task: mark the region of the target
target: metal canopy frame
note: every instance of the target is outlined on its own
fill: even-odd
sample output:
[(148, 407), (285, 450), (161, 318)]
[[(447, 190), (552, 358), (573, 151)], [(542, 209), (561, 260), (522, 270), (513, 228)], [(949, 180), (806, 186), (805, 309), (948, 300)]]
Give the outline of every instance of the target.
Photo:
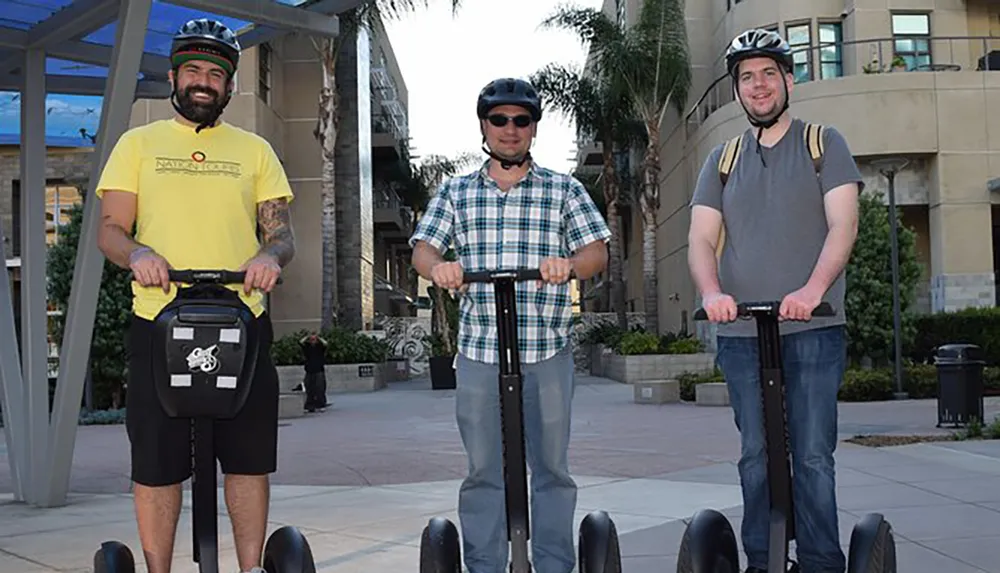
[[(339, 32), (338, 14), (362, 4), (363, 0), (0, 0), (5, 16), (0, 22), (0, 89), (21, 92), (20, 162), (22, 239), (21, 344), (19, 349), (8, 276), (0, 280), (0, 405), (15, 500), (41, 507), (65, 505), (104, 259), (96, 244), (96, 230), (100, 201), (90, 192), (85, 202), (83, 226), (74, 269), (54, 404), (48, 413), (45, 208), (46, 169), (46, 97), (48, 93), (100, 95), (103, 101), (88, 189), (94, 190), (111, 149), (128, 127), (135, 98), (168, 98), (171, 90), (167, 81), (169, 62), (164, 53), (147, 48), (148, 35), (153, 33), (151, 15), (167, 3), (196, 14), (245, 20), (241, 37), (247, 47), (292, 31), (322, 36), (336, 36)], [(106, 76), (47, 73), (48, 57), (106, 68)], [(110, 24), (114, 39), (102, 43), (86, 39)], [(0, 228), (0, 258), (5, 259), (2, 232)]]

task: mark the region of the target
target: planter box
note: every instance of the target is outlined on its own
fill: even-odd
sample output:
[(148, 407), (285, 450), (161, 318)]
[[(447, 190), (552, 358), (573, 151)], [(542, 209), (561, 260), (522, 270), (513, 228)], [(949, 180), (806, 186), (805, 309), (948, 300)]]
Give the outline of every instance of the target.
[[(387, 371), (396, 365), (388, 363), (369, 363), (365, 364), (325, 364), (325, 376), (327, 384), (327, 393), (338, 393), (371, 392), (384, 389), (387, 383)], [(300, 365), (277, 367), (279, 377), (280, 391), (285, 393), (303, 382), (305, 374), (304, 368)]]
[(436, 356), (430, 357), (429, 361), (431, 380), (433, 390), (450, 390), (456, 388), (456, 374), (453, 366), (455, 358), (452, 356)]
[(711, 353), (685, 354), (634, 355), (624, 356), (612, 353), (605, 356), (603, 360), (604, 366), (604, 376), (625, 383), (632, 383), (644, 380), (655, 380), (676, 379), (684, 373), (702, 373), (709, 374), (713, 372), (715, 367), (715, 355)]

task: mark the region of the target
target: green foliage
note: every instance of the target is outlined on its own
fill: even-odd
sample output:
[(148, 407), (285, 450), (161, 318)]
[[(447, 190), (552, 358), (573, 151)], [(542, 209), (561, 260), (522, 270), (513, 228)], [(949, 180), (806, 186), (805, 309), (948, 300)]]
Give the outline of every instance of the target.
[[(848, 319), (848, 353), (853, 363), (868, 355), (879, 365), (891, 359), (894, 340), (893, 323), (893, 298), (891, 264), (891, 234), (888, 210), (880, 194), (866, 192), (860, 196), (858, 234), (854, 249), (846, 270), (846, 290), (845, 309)], [(900, 224), (898, 228), (900, 303), (902, 319), (902, 331), (903, 347), (907, 346), (916, 334), (913, 314), (909, 311), (914, 302), (916, 286), (921, 274), (921, 268), (916, 258), (914, 231)]]
[(632, 355), (661, 354), (660, 339), (655, 333), (651, 333), (636, 331), (626, 333), (622, 336), (615, 350), (619, 355)]
[[(892, 368), (876, 368), (870, 369), (848, 368), (838, 395), (838, 400), (846, 402), (858, 402), (881, 401), (892, 399), (895, 388), (894, 373)], [(937, 395), (937, 371), (935, 366), (923, 364), (905, 364), (903, 372), (903, 389), (912, 399), (935, 399)], [(694, 400), (694, 386), (708, 382), (724, 382), (721, 371), (717, 369), (712, 374), (685, 373), (677, 377), (681, 387), (681, 398), (685, 400)], [(986, 367), (983, 372), (984, 395), (1000, 395), (1000, 368)]]
[(1000, 308), (991, 307), (987, 308), (968, 308), (951, 312), (942, 312), (915, 317), (916, 335), (907, 353), (913, 360), (923, 362), (932, 360), (935, 348), (944, 344), (959, 343), (974, 344), (982, 348), (986, 362), (992, 365), (1000, 365)]
[[(93, 400), (95, 409), (118, 408), (123, 402), (123, 386), (126, 379), (125, 335), (127, 331), (131, 312), (132, 297), (129, 271), (118, 267), (109, 261), (105, 261), (98, 299), (90, 356), (90, 366), (93, 385)], [(49, 302), (63, 313), (53, 319), (53, 339), (61, 346), (78, 245), (81, 233), (84, 204), (80, 203), (69, 209), (70, 223), (60, 228), (58, 243), (49, 248), (47, 259), (48, 294)]]
[(299, 340), (312, 334), (317, 334), (327, 342), (324, 358), (325, 364), (344, 364), (377, 363), (386, 361), (391, 353), (391, 346), (385, 341), (337, 326), (317, 332), (303, 329), (276, 339), (271, 346), (271, 357), (276, 366), (302, 365), (305, 359)]

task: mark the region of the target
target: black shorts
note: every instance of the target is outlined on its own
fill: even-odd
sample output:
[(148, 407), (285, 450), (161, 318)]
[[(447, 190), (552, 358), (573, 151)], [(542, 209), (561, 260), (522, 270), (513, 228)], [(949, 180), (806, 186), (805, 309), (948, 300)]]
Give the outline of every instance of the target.
[[(158, 486), (181, 483), (192, 474), (191, 455), (192, 423), (190, 419), (168, 417), (160, 404), (153, 385), (151, 362), (153, 322), (132, 315), (126, 343), (129, 371), (126, 404), (126, 427), (131, 446), (132, 481), (143, 485)], [(270, 357), (273, 329), (267, 313), (260, 316), (260, 343), (259, 356), (250, 392), (243, 407), (234, 419), (215, 421), (214, 440), (215, 452), (224, 474), (247, 475), (262, 475), (276, 471), (279, 381), (277, 371)]]

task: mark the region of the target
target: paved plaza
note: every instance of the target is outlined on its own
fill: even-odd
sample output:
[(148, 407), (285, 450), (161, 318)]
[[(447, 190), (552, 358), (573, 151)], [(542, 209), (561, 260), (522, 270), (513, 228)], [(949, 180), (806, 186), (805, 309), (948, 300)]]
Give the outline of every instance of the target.
[[(418, 572), (419, 536), (429, 517), (440, 514), (454, 520), (458, 488), (466, 466), (454, 418), (454, 391), (431, 391), (427, 380), (412, 380), (373, 394), (330, 395), (333, 405), (328, 411), (281, 422), (279, 471), (274, 477), (271, 525), (294, 524), (307, 533), (320, 573)], [(681, 404), (656, 406), (633, 404), (631, 387), (600, 378), (581, 377), (575, 398), (571, 469), (580, 485), (577, 522), (591, 509), (610, 511), (621, 535), (623, 570), (627, 573), (673, 572), (685, 519), (702, 506), (723, 510), (738, 531), (742, 509), (737, 473), (738, 439), (729, 408)], [(895, 527), (900, 573), (1000, 572), (1000, 441), (928, 443), (877, 449), (842, 442), (837, 453), (842, 543), (846, 550), (853, 524), (868, 511), (882, 512)], [(90, 572), (94, 550), (107, 538), (128, 542), (142, 566), (129, 493), (127, 446), (124, 426), (90, 426), (79, 428), (68, 505), (44, 510), (12, 502), (6, 454), (0, 443), (0, 573)], [(937, 432), (935, 400), (841, 404), (841, 438), (862, 434), (925, 434)], [(198, 571), (192, 561), (189, 504), (186, 500), (177, 540), (175, 572)], [(220, 493), (221, 571), (237, 572), (228, 523)], [(1000, 401), (987, 398), (987, 421), (1000, 413)]]

